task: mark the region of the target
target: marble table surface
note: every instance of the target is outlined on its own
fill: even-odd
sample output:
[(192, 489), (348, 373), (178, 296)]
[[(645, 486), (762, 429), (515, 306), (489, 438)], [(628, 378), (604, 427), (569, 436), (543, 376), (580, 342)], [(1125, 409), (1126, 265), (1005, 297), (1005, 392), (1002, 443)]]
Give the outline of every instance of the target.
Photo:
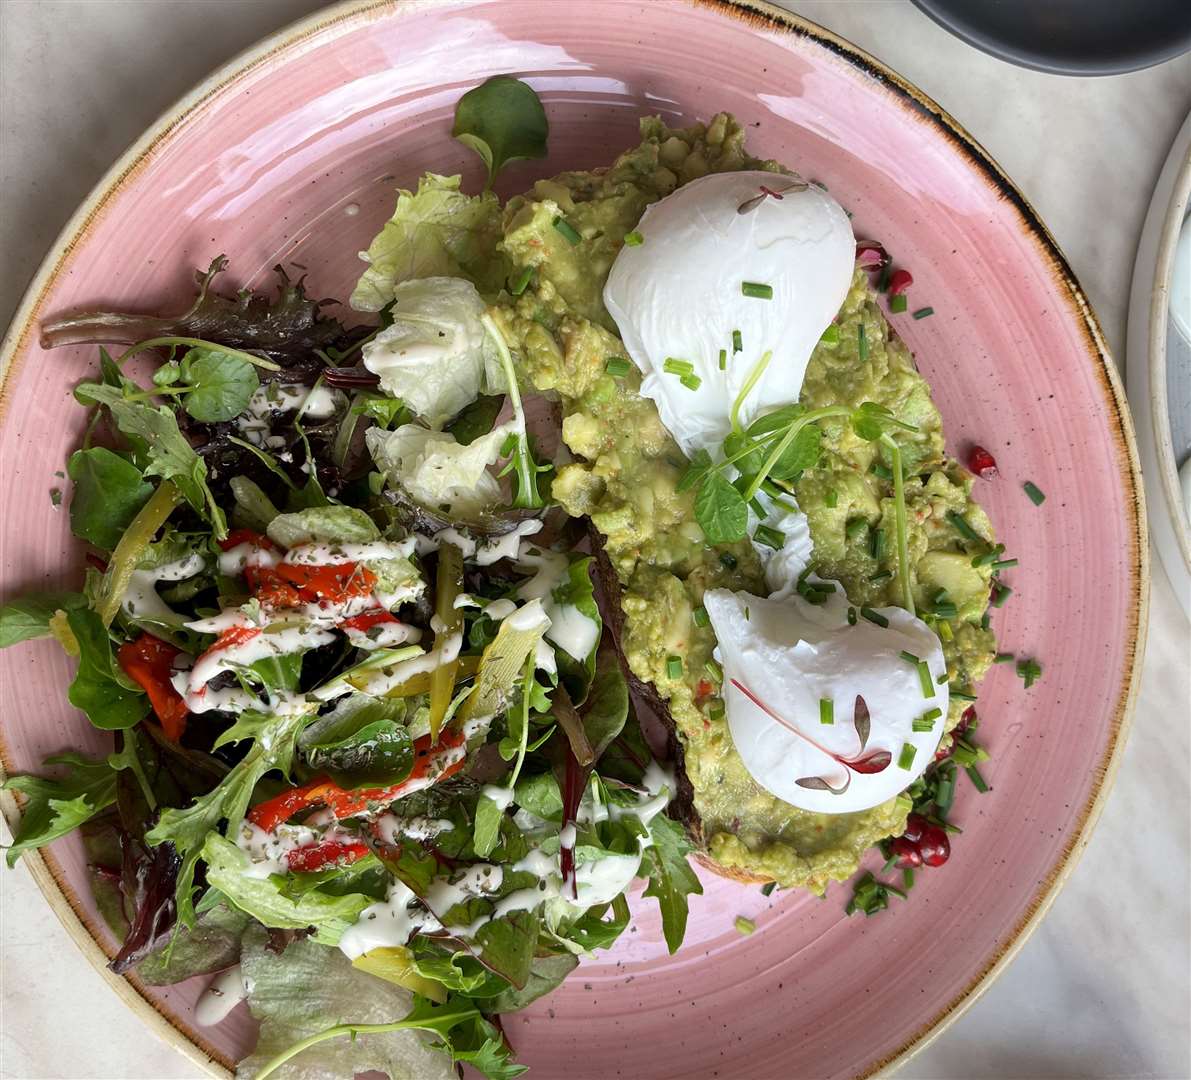
[[(1132, 739), (1098, 830), (1054, 909), (1003, 976), (944, 1034), (903, 1067), (906, 1078), (1191, 1078), (1191, 827), (1188, 626), (1159, 564), (1155, 560), (1149, 643)], [(941, 103), (993, 154), (1049, 224), (1091, 298), (1116, 356), (1123, 357), (1128, 294), (1136, 245), (1157, 173), (1191, 104), (1191, 56), (1131, 75), (1082, 80), (1021, 70), (984, 55), (949, 36), (903, 0), (794, 0), (785, 4), (874, 53)], [(170, 103), (213, 68), (261, 36), (322, 6), (317, 0), (0, 0), (0, 321), (9, 318), (30, 275), (72, 210), (115, 157)], [(23, 869), (0, 874), (0, 1078), (168, 1078), (196, 1076), (193, 1065), (149, 1035), (77, 953)]]

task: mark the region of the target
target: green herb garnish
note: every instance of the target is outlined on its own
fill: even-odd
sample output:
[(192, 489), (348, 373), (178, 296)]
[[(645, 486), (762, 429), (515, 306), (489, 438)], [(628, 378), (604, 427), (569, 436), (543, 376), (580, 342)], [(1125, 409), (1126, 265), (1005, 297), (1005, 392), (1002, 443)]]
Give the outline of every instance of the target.
[(639, 246), (644, 243), (644, 238), (641, 232), (637, 230), (632, 230), (625, 234), (624, 241), (625, 245), (630, 247)]
[(838, 326), (833, 323), (824, 331), (820, 338), (820, 344), (837, 345), (840, 339)]
[(889, 627), (889, 620), (885, 616), (866, 606), (860, 607), (860, 615), (868, 621), (880, 627), (885, 628)]
[(732, 332), (732, 345), (733, 353), (738, 353), (743, 351), (742, 334), (740, 330), (734, 329)]
[(632, 366), (628, 359), (621, 357), (609, 357), (605, 364), (605, 372), (615, 378), (622, 378), (630, 373)]
[(786, 542), (786, 533), (765, 525), (758, 525), (754, 534), (754, 539), (758, 543), (776, 550), (781, 550)]
[(683, 662), (680, 656), (672, 655), (667, 657), (666, 664), (666, 673), (668, 678), (672, 680), (676, 680), (681, 678), (683, 673)]
[(703, 628), (707, 627), (710, 623), (710, 619), (709, 614), (704, 606), (700, 606), (693, 611), (692, 616), (694, 622), (696, 626)]
[(959, 533), (967, 539), (979, 542), (982, 538), (972, 527), (968, 522), (965, 516), (958, 512), (954, 511), (947, 511), (946, 518)]
[(751, 935), (756, 929), (755, 923), (751, 920), (743, 916), (737, 916), (734, 921), (734, 925), (737, 932), (745, 936)]
[(928, 306), (918, 309), (912, 313), (912, 319), (919, 320), (929, 317), (935, 313), (933, 307)]
[(543, 106), (536, 92), (526, 83), (507, 75), (492, 77), (462, 96), (456, 105), (452, 135), (479, 155), (488, 169), (487, 190), (505, 165), (514, 161), (546, 157), (549, 127)]
[(727, 350), (721, 348), (718, 353), (718, 369), (725, 372), (727, 365)]
[(553, 218), (552, 225), (571, 245), (578, 245), (582, 239), (581, 235), (563, 216), (559, 215)]
[(903, 770), (909, 771), (912, 767), (916, 754), (916, 749), (911, 743), (905, 743), (901, 749), (898, 759), (898, 767)]
[(920, 681), (920, 685), (924, 698), (933, 698), (935, 695), (935, 686), (927, 662), (919, 659), (916, 666)]
[(1023, 489), (1032, 502), (1037, 506), (1042, 504), (1046, 498), (1045, 494), (1031, 481), (1026, 480), (1023, 484)]
[(716, 685), (722, 685), (724, 675), (721, 665), (713, 659), (709, 658), (706, 662), (704, 668), (709, 679)]
[(681, 385), (685, 388), (692, 391), (698, 390), (701, 385), (702, 380), (699, 376), (691, 374), (681, 376), (680, 381)]
[(772, 286), (768, 284), (745, 281), (741, 283), (741, 292), (745, 297), (769, 300), (773, 298), (773, 290)]
[(1013, 662), (1016, 656), (1012, 653), (1006, 652), (998, 652), (993, 659), (993, 663), (997, 664)]
[(1016, 666), (1016, 673), (1022, 678), (1025, 688), (1028, 689), (1038, 680), (1042, 672), (1041, 666), (1033, 658), (1028, 658), (1018, 662)]
[(907, 309), (907, 297), (903, 294), (898, 294), (891, 297), (889, 301), (889, 308), (890, 312), (895, 314), (900, 313), (904, 313)]
[(512, 295), (519, 296), (523, 293), (529, 284), (534, 274), (534, 268), (531, 266), (526, 266), (517, 276), (512, 282), (510, 286), (510, 291)]
[(834, 725), (834, 703), (832, 699), (820, 699), (819, 706), (819, 717), (821, 725)]

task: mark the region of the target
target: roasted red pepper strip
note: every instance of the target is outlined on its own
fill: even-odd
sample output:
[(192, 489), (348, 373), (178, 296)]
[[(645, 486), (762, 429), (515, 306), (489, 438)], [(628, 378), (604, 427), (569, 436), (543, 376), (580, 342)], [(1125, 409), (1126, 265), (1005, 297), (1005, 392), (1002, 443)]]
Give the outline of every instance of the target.
[[(252, 808), (248, 815), (250, 821), (269, 833), (301, 810), (318, 805), (326, 806), (340, 819), (360, 813), (373, 804), (387, 804), (411, 790), (416, 790), (430, 772), (438, 758), (448, 751), (462, 746), (466, 738), (461, 731), (443, 732), (437, 744), (431, 744), (428, 734), (414, 742), (415, 759), (410, 775), (399, 784), (384, 788), (361, 789), (346, 791), (324, 775)], [(458, 772), (465, 763), (465, 755), (447, 766), (433, 779), (438, 782)]]
[(360, 614), (345, 620), (338, 625), (342, 629), (351, 629), (363, 632), (378, 624), (398, 623), (398, 619), (385, 609), (375, 609)]
[(250, 544), (259, 549), (274, 550), (276, 545), (266, 536), (249, 529), (242, 528), (233, 530), (228, 534), (226, 538), (218, 542), (221, 549), (226, 552), (242, 544)]
[(369, 847), (361, 841), (343, 841), (332, 839), (327, 839), (288, 852), (285, 857), (289, 870), (293, 872), (317, 872), (336, 866), (346, 866), (359, 860), (369, 854)]
[(244, 577), (252, 593), (263, 605), (271, 607), (294, 607), (302, 603), (302, 596), (298, 589), (281, 578), (274, 568), (249, 566), (244, 568)]
[(171, 683), (174, 658), (182, 651), (171, 644), (147, 633), (142, 633), (139, 637), (120, 646), (117, 653), (118, 662), (127, 675), (144, 689), (167, 737), (176, 743), (184, 733), (188, 711), (184, 700)]
[(369, 595), (376, 583), (376, 576), (363, 566), (349, 562), (344, 564), (313, 566), (283, 563), (276, 568), (277, 575), (298, 589), (304, 600), (340, 603), (352, 597)]

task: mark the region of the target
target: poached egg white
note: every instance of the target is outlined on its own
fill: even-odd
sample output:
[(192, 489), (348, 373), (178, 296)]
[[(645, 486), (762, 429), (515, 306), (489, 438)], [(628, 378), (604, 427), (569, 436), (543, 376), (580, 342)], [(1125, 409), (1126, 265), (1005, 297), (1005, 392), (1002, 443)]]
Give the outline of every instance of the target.
[[(949, 701), (945, 662), (938, 638), (925, 623), (898, 607), (878, 609), (889, 625), (883, 628), (862, 618), (848, 625), (846, 599), (839, 588), (823, 605), (812, 605), (797, 594), (778, 601), (716, 588), (703, 596), (719, 644), (716, 654), (724, 670), (724, 695), (732, 740), (752, 777), (775, 797), (804, 810), (831, 814), (868, 810), (896, 796), (926, 770), (941, 740)], [(836, 757), (851, 760), (881, 751), (889, 753), (889, 764), (879, 772), (865, 773), (846, 768)], [(854, 720), (857, 696), (862, 696), (869, 715), (869, 734), (863, 750)], [(903, 651), (925, 662), (929, 675), (929, 697), (917, 665), (901, 655)], [(927, 731), (913, 731), (914, 721), (939, 710)], [(808, 778), (820, 778), (843, 793), (797, 783)], [(821, 722), (822, 701), (831, 701), (831, 724)], [(768, 713), (732, 682), (737, 681), (770, 709)]]
[[(630, 356), (643, 375), (641, 393), (655, 402), (662, 420), (688, 456), (705, 448), (715, 457), (730, 428), (730, 408), (767, 351), (773, 355), (743, 403), (740, 414), (743, 425), (778, 406), (798, 400), (810, 354), (847, 296), (855, 264), (855, 239), (845, 211), (824, 190), (793, 177), (771, 172), (749, 171), (709, 175), (685, 185), (647, 209), (638, 227), (641, 244), (622, 248), (613, 265), (602, 295)], [(665, 369), (667, 358), (687, 362), (700, 382), (694, 390)], [(743, 294), (745, 282), (772, 289), (770, 300)], [(733, 351), (733, 331), (739, 331), (740, 351)], [(720, 349), (726, 351), (724, 370), (719, 367)]]

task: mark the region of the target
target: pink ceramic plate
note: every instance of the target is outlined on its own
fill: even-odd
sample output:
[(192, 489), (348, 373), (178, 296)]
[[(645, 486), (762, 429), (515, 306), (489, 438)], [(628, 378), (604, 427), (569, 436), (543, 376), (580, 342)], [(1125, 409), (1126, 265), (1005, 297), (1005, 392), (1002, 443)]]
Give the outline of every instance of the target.
[[(981, 497), (1020, 568), (1011, 571), (1015, 596), (994, 618), (1005, 649), (1041, 658), (1044, 678), (1027, 693), (1009, 665), (996, 667), (980, 698), (991, 795), (963, 788), (954, 817), (965, 830), (946, 869), (921, 874), (911, 900), (871, 920), (844, 918), (845, 887), (827, 896), (775, 895), (710, 878), (679, 955), (667, 957), (650, 901), (636, 904), (637, 924), (612, 953), (584, 966), (562, 989), (507, 1025), (513, 1045), (539, 1077), (845, 1076), (870, 1073), (903, 1058), (972, 1000), (1044, 911), (1086, 839), (1121, 748), (1142, 644), (1147, 552), (1134, 448), (1124, 401), (1092, 312), (1063, 258), (1029, 206), (977, 144), (932, 102), (846, 42), (776, 9), (753, 3), (509, 0), (469, 2), (339, 5), (263, 43), (196, 90), (127, 153), (67, 228), (31, 288), (5, 347), (0, 492), (5, 593), (77, 582), (80, 555), (48, 493), (80, 433), (82, 413), (68, 393), (95, 361), (91, 350), (41, 351), (36, 323), (47, 314), (95, 304), (168, 312), (187, 301), (190, 269), (225, 251), (238, 279), (260, 283), (279, 259), (307, 266), (314, 294), (345, 297), (360, 268), (355, 256), (391, 210), (394, 184), (412, 185), (421, 171), (464, 172), (466, 186), (480, 186), (476, 160), (448, 135), (454, 102), (469, 87), (493, 73), (518, 72), (542, 94), (552, 123), (549, 161), (515, 166), (502, 180), (506, 194), (561, 168), (598, 166), (635, 141), (638, 116), (656, 112), (676, 123), (731, 109), (751, 130), (751, 148), (823, 181), (854, 212), (857, 235), (879, 237), (915, 275), (912, 308), (932, 304), (934, 318), (893, 317), (933, 387), (955, 450), (976, 439), (997, 454), (1003, 477), (980, 485)], [(6, 771), (36, 769), (43, 755), (70, 746), (96, 751), (105, 743), (63, 699), (70, 665), (54, 645), (37, 642), (1, 654)], [(217, 1029), (195, 1030), (190, 1015), (198, 984), (157, 991), (110, 979), (175, 1044), (218, 1071), (246, 1052), (253, 1034), (244, 1009)], [(51, 902), (97, 962), (114, 950), (90, 900), (81, 846), (70, 839), (30, 862)], [(744, 939), (732, 928), (736, 914), (755, 919), (758, 932)], [(1029, 478), (1049, 496), (1039, 509), (1021, 492)]]

